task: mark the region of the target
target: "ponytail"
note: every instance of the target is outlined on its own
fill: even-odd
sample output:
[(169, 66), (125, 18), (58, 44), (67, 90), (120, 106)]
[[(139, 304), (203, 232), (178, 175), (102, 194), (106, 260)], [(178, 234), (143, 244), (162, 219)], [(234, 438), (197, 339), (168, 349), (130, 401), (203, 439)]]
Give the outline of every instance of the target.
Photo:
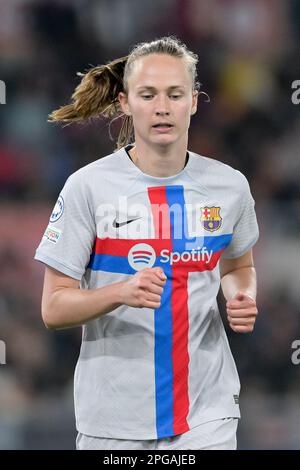
[(77, 73), (82, 79), (72, 96), (72, 103), (52, 112), (49, 116), (51, 122), (60, 121), (69, 123), (83, 121), (95, 117), (104, 116), (112, 120), (122, 117), (122, 123), (117, 142), (116, 151), (134, 140), (134, 130), (132, 117), (123, 114), (118, 98), (119, 92), (128, 92), (128, 78), (136, 61), (145, 56), (152, 54), (165, 54), (185, 60), (186, 65), (190, 74), (193, 85), (193, 90), (200, 91), (200, 84), (197, 80), (197, 74), (196, 65), (198, 61), (198, 55), (187, 49), (186, 45), (174, 36), (166, 36), (151, 42), (147, 42), (138, 44), (133, 48), (129, 55), (115, 60), (105, 65), (98, 66), (91, 69), (85, 74)]
[(132, 117), (123, 114), (120, 105), (118, 98), (119, 92), (124, 92), (123, 75), (128, 56), (126, 56), (115, 60), (105, 65), (96, 66), (92, 68), (84, 74), (79, 72), (76, 74), (82, 78), (71, 97), (72, 102), (53, 111), (49, 116), (49, 122), (64, 122), (68, 123), (77, 122), (82, 122), (89, 119), (99, 117), (101, 115), (110, 119), (121, 117), (123, 115), (123, 120), (117, 143), (117, 149), (118, 149), (128, 144), (133, 136), (133, 128)]

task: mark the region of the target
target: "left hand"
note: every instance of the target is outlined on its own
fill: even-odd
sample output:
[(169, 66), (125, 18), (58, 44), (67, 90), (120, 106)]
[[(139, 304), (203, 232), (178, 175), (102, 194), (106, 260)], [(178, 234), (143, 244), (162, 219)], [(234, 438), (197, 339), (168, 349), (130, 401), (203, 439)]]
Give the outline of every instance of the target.
[(244, 333), (253, 332), (254, 326), (258, 312), (256, 305), (256, 301), (246, 294), (240, 291), (231, 299), (226, 302), (227, 316), (231, 329), (236, 332), (240, 333)]

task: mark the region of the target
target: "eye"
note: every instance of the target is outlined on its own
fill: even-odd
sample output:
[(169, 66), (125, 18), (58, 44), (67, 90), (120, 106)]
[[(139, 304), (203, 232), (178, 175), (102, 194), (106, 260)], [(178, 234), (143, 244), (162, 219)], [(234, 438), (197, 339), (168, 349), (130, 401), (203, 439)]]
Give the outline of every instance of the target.
[(150, 94), (146, 94), (148, 95), (142, 95), (142, 98), (146, 100), (148, 100), (152, 98), (154, 96)]
[(172, 97), (170, 98), (177, 100), (175, 99), (179, 99), (182, 95), (177, 95), (179, 94), (175, 95), (177, 94), (173, 94), (169, 96)]

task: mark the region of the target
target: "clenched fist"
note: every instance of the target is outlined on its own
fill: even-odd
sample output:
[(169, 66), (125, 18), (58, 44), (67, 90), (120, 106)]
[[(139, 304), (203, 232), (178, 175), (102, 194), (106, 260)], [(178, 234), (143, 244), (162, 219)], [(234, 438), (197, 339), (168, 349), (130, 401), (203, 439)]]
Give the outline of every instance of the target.
[(254, 326), (258, 312), (256, 305), (256, 301), (246, 294), (240, 291), (235, 296), (235, 297), (227, 301), (226, 305), (227, 309), (227, 316), (230, 326), (233, 331), (241, 333), (253, 332)]
[(157, 268), (146, 268), (138, 272), (122, 284), (120, 295), (121, 293), (122, 304), (139, 308), (146, 307), (154, 309), (160, 308), (161, 302), (161, 297), (167, 278), (161, 268), (155, 267)]

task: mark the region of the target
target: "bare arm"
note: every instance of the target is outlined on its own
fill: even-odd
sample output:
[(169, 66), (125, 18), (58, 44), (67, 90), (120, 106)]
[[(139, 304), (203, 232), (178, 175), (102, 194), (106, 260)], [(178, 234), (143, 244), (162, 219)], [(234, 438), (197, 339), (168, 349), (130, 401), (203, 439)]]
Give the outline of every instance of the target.
[(239, 258), (231, 259), (220, 259), (221, 287), (226, 300), (228, 300), (234, 297), (238, 291), (242, 291), (247, 294), (255, 300), (256, 298), (256, 273), (253, 260), (252, 250), (250, 250)]
[(221, 285), (223, 293), (227, 301), (226, 305), (227, 311), (227, 316), (230, 326), (234, 331), (244, 333), (253, 331), (258, 311), (256, 305), (256, 273), (253, 261), (252, 250), (249, 250), (245, 255), (235, 259), (220, 260)]
[(137, 273), (126, 281), (119, 282), (103, 287), (95, 289), (83, 290), (79, 288), (79, 281), (63, 274), (49, 267), (46, 267), (44, 281), (42, 301), (42, 315), (44, 323), (48, 328), (55, 329), (67, 328), (80, 325), (107, 313), (112, 311), (123, 304), (141, 308), (141, 307), (156, 308), (160, 307), (160, 299), (165, 283), (165, 276), (160, 268), (146, 269)]

